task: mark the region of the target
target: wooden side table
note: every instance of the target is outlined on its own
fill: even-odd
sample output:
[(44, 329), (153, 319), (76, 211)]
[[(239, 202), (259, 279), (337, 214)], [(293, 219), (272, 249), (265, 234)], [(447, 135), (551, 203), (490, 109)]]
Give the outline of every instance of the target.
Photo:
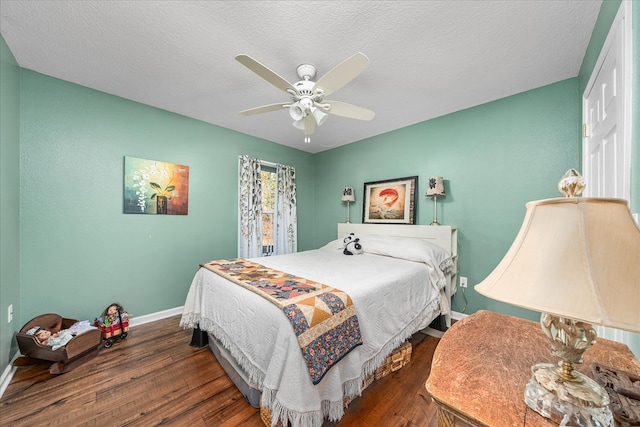
[[(431, 370), (426, 386), (438, 409), (438, 427), (477, 426), (504, 427), (525, 426), (555, 426), (557, 425), (526, 406), (524, 399), (524, 389), (531, 376), (530, 366), (539, 362), (557, 363), (551, 352), (551, 344), (540, 328), (539, 323), (493, 312), (482, 310), (457, 322), (442, 336), (434, 355)], [(640, 363), (626, 345), (605, 339), (598, 339), (596, 344), (584, 353), (584, 364), (577, 365), (579, 371), (593, 378), (592, 365), (596, 363), (640, 375)]]

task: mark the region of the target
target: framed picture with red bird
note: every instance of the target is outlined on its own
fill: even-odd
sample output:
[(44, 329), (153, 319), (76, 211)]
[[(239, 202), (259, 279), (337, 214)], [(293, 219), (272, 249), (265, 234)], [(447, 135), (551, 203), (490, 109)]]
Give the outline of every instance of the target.
[(363, 223), (400, 224), (415, 224), (415, 211), (417, 191), (418, 176), (407, 177), (380, 181), (370, 182), (364, 184)]

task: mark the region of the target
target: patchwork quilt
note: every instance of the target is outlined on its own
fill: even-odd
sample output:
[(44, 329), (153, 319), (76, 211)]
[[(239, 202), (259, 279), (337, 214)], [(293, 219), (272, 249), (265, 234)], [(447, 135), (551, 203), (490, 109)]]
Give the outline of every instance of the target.
[(359, 324), (355, 308), (349, 295), (345, 292), (327, 285), (264, 266), (255, 262), (244, 259), (214, 260), (201, 266), (261, 296), (280, 308), (292, 325), (313, 384), (318, 384), (329, 370), (352, 350), (363, 343)]

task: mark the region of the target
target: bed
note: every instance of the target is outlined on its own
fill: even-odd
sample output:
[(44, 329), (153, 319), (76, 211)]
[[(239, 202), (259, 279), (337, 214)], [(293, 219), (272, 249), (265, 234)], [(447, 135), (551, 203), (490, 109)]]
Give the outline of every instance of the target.
[[(320, 381), (314, 385), (291, 324), (281, 310), (265, 298), (234, 283), (206, 268), (199, 268), (194, 277), (186, 299), (181, 322), (183, 328), (199, 328), (209, 334), (212, 351), (250, 403), (259, 404), (271, 411), (273, 425), (279, 420), (285, 425), (320, 427), (325, 419), (337, 422), (344, 414), (344, 400), (360, 394), (363, 380), (382, 364), (387, 356), (416, 332), (425, 328), (438, 316), (450, 317), (450, 297), (456, 269), (457, 246), (455, 229), (445, 226), (338, 224), (337, 239), (316, 250), (249, 260), (271, 268), (332, 286), (347, 293), (355, 306), (362, 343), (351, 350), (326, 372)], [(360, 238), (364, 254), (349, 256), (342, 254), (342, 238), (353, 232)]]

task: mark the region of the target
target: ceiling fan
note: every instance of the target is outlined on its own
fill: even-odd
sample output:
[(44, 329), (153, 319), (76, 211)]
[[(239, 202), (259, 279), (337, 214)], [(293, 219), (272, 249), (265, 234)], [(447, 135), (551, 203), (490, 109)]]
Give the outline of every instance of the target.
[(326, 120), (329, 114), (355, 119), (369, 121), (376, 115), (373, 111), (350, 104), (338, 101), (324, 100), (325, 96), (330, 95), (358, 76), (369, 65), (369, 59), (362, 53), (358, 52), (336, 66), (317, 80), (313, 81), (316, 74), (316, 69), (313, 65), (307, 64), (299, 65), (296, 70), (300, 81), (292, 84), (250, 56), (243, 54), (236, 56), (236, 60), (267, 81), (290, 95), (290, 101), (271, 104), (240, 111), (241, 115), (251, 115), (280, 110), (287, 108), (291, 117), (294, 121), (292, 125), (302, 130), (305, 137), (305, 142), (310, 142), (310, 136), (314, 131), (317, 125), (322, 125)]

